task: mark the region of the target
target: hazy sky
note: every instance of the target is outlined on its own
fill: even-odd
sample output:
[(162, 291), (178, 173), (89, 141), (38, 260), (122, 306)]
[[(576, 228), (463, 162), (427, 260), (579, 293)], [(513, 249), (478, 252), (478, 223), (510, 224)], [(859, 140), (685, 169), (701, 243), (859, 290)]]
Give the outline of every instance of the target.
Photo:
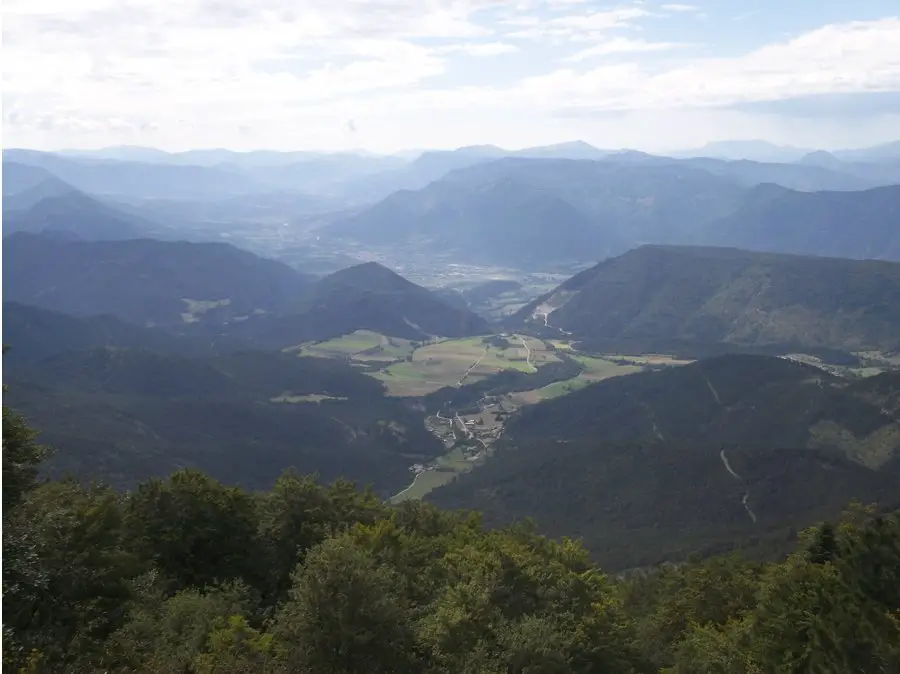
[(176, 150), (196, 147), (395, 150), (491, 143), (511, 148), (581, 139), (598, 146), (664, 150), (695, 146), (711, 140), (760, 138), (807, 147), (841, 148), (900, 139), (900, 0), (707, 0), (694, 4), (574, 0), (25, 0), (3, 1), (3, 146), (51, 148), (139, 144)]

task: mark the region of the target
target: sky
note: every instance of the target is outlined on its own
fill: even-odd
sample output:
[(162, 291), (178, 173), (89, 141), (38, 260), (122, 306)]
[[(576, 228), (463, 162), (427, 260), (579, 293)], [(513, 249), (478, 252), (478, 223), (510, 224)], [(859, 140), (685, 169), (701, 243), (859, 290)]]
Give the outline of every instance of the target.
[(781, 144), (828, 149), (863, 146), (900, 139), (900, 0), (701, 0), (690, 4), (645, 1), (529, 0), (3, 0), (3, 146), (48, 149), (141, 145), (176, 151), (204, 147), (333, 150), (363, 149), (378, 152), (490, 143), (512, 149), (581, 139), (598, 147), (660, 151), (684, 149), (719, 140), (760, 138)]

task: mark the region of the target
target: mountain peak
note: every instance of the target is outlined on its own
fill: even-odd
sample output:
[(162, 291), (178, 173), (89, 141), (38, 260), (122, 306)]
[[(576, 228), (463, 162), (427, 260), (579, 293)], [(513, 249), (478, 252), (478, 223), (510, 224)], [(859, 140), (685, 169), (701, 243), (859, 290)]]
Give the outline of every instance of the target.
[(364, 289), (375, 290), (406, 289), (415, 285), (392, 270), (376, 261), (369, 261), (340, 270), (327, 276), (320, 281), (320, 285), (331, 286), (339, 285), (358, 287)]

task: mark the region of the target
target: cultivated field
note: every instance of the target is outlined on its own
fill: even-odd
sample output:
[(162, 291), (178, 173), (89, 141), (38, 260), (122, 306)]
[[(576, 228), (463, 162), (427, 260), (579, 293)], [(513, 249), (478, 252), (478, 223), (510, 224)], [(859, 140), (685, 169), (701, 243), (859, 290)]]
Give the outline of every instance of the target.
[(407, 357), (413, 350), (412, 341), (395, 337), (387, 337), (378, 333), (365, 330), (360, 330), (353, 333), (326, 341), (302, 345), (298, 349), (300, 355), (306, 356), (330, 358), (341, 357), (349, 357), (362, 362), (391, 362)]
[(271, 398), (269, 402), (289, 404), (310, 403), (318, 403), (327, 400), (338, 400), (343, 401), (348, 399), (346, 397), (332, 396), (321, 394), (294, 395), (286, 393), (279, 396)]
[(373, 375), (385, 382), (391, 395), (406, 396), (419, 396), (435, 391), (445, 386), (456, 386), (474, 382), (501, 371), (513, 369), (531, 373), (543, 364), (558, 361), (558, 357), (549, 350), (542, 341), (531, 337), (514, 335), (504, 338), (505, 342), (495, 338), (489, 343), (482, 337), (448, 340), (428, 344), (415, 350), (410, 360), (393, 364)]
[(605, 358), (588, 356), (573, 353), (568, 346), (570, 357), (576, 360), (584, 366), (584, 370), (576, 377), (567, 380), (556, 382), (535, 390), (514, 394), (514, 399), (520, 404), (531, 404), (558, 397), (577, 390), (591, 383), (618, 376), (632, 374), (643, 370), (645, 366), (636, 364), (621, 364)]
[(461, 449), (457, 448), (438, 458), (429, 469), (417, 474), (409, 487), (391, 498), (391, 503), (398, 503), (408, 500), (419, 500), (432, 490), (450, 482), (461, 472), (468, 472), (473, 468), (474, 462), (467, 460)]

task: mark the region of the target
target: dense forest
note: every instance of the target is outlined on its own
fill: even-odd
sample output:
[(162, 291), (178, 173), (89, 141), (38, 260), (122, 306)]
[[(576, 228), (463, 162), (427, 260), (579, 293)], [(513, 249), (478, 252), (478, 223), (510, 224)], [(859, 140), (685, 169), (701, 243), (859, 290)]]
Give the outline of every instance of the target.
[(867, 674), (900, 672), (900, 517), (853, 505), (841, 520), (803, 531), (792, 555), (774, 564), (743, 560), (736, 556), (701, 560), (611, 577), (595, 566), (579, 542), (543, 538), (527, 523), (487, 531), (477, 514), (443, 511), (425, 503), (388, 507), (374, 494), (341, 480), (324, 487), (314, 477), (284, 474), (269, 491), (253, 492), (226, 486), (197, 471), (182, 471), (122, 494), (102, 485), (38, 478), (46, 451), (24, 417), (3, 406), (3, 666), (17, 672), (354, 673), (675, 673), (862, 672)]

